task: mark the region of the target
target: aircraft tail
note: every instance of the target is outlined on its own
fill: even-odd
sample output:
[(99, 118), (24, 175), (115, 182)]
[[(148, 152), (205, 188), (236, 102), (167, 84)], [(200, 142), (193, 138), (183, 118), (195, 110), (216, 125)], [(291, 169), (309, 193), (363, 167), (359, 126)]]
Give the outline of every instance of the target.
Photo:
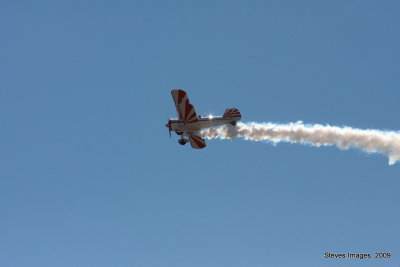
[(236, 118), (240, 119), (241, 118), (241, 114), (238, 109), (234, 108), (227, 108), (224, 114), (223, 115), (224, 118)]

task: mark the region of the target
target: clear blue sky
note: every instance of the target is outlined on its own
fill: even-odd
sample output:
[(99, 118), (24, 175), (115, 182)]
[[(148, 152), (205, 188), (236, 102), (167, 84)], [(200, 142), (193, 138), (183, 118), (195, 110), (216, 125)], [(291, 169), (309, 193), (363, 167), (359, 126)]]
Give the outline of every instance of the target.
[[(0, 266), (14, 267), (97, 266), (398, 266), (400, 259), (400, 163), (389, 167), (387, 158), (354, 150), (343, 151), (332, 147), (316, 148), (302, 145), (210, 140), (206, 149), (200, 151), (178, 145), (176, 134), (170, 140), (165, 124), (168, 116), (175, 117), (175, 110), (170, 93), (171, 88), (185, 88), (198, 114), (221, 114), (228, 107), (239, 107), (244, 122), (285, 122), (298, 121), (364, 128), (400, 130), (399, 111), (400, 83), (400, 5), (398, 1), (340, 1), (1, 1), (0, 9)], [(341, 253), (391, 252), (394, 258), (385, 260), (323, 259), (324, 252)]]

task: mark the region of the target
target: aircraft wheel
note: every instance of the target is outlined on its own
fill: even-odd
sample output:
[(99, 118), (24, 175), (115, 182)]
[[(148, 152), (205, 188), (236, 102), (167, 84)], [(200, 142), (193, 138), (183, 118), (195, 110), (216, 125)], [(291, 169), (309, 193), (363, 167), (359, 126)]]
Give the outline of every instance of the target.
[(182, 135), (183, 133), (184, 132), (175, 131), (177, 135)]
[(186, 143), (186, 141), (181, 139), (177, 141), (179, 142), (178, 143), (181, 145), (185, 145)]
[(235, 121), (230, 123), (234, 126), (238, 125), (237, 124), (237, 122)]

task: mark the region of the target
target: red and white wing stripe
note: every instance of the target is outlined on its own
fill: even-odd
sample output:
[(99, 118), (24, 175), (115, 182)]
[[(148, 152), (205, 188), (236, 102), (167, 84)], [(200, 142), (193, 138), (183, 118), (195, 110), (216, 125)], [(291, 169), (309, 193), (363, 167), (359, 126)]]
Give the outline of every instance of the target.
[(238, 109), (234, 108), (228, 109), (230, 108), (226, 109), (225, 113), (224, 113), (223, 117), (239, 117), (240, 119), (241, 115)]
[(190, 103), (187, 95), (185, 91), (179, 89), (175, 89), (171, 91), (172, 96), (174, 100), (178, 115), (179, 115), (179, 119), (183, 120), (186, 123), (191, 123), (196, 122), (198, 121), (196, 113), (193, 106)]
[(191, 144), (192, 148), (197, 149), (201, 149), (205, 147), (206, 147), (206, 145), (205, 140), (198, 136), (191, 134), (189, 134), (188, 136)]

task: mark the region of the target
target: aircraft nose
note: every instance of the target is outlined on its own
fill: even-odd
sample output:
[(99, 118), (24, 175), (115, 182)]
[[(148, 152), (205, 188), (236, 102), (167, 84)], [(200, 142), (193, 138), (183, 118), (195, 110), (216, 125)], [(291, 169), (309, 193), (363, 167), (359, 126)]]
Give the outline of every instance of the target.
[(169, 120), (165, 126), (170, 129), (171, 129), (171, 121)]

